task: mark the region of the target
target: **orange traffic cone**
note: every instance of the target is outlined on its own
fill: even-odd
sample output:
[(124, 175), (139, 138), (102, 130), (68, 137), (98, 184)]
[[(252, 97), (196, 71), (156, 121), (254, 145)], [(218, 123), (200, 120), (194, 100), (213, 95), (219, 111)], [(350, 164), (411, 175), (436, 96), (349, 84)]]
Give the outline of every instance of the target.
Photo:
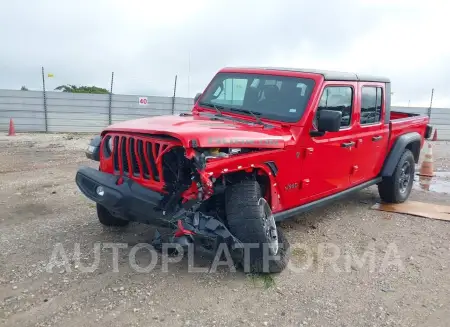
[(420, 176), (427, 176), (431, 177), (434, 176), (434, 167), (433, 162), (432, 147), (431, 143), (428, 143), (427, 149), (428, 149), (422, 162), (419, 173)]
[(425, 176), (421, 175), (420, 177), (419, 175), (419, 184), (421, 188), (422, 189), (428, 191), (430, 190), (430, 186), (432, 178), (433, 177)]
[(10, 119), (9, 129), (8, 134), (8, 136), (14, 136), (15, 134), (15, 129), (14, 124), (12, 119)]
[(435, 129), (433, 136), (432, 141), (437, 141), (437, 129)]

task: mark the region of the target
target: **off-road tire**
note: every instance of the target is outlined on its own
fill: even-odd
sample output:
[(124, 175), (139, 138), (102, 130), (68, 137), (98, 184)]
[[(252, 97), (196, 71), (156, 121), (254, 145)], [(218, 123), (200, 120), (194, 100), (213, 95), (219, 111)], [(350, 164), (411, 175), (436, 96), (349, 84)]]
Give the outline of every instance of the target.
[[(383, 202), (390, 203), (401, 203), (407, 200), (411, 192), (413, 184), (415, 169), (415, 163), (414, 156), (409, 149), (405, 149), (405, 150), (399, 160), (392, 176), (384, 177), (382, 181), (378, 186), (378, 191), (381, 198)], [(402, 167), (404, 167), (405, 163), (409, 163), (410, 169), (409, 173), (410, 177), (409, 182), (405, 191), (406, 192), (401, 192), (401, 185), (400, 181), (402, 172)]]
[(261, 245), (258, 249), (252, 248), (248, 250), (250, 255), (248, 263), (240, 262), (246, 273), (277, 273), (282, 271), (288, 265), (290, 254), (290, 246), (281, 229), (277, 227), (278, 239), (278, 251), (276, 255), (277, 259), (264, 261), (264, 252), (262, 244), (267, 243), (267, 237), (263, 222), (264, 211), (259, 203), (262, 196), (260, 186), (256, 181), (247, 180), (231, 186), (227, 188), (226, 193), (225, 206), (228, 228), (233, 235), (243, 243), (253, 244), (257, 243)]
[(111, 215), (109, 211), (103, 206), (99, 204), (96, 205), (97, 211), (97, 215), (100, 222), (102, 224), (106, 226), (112, 226), (121, 227), (125, 226), (129, 224), (129, 221), (117, 218)]

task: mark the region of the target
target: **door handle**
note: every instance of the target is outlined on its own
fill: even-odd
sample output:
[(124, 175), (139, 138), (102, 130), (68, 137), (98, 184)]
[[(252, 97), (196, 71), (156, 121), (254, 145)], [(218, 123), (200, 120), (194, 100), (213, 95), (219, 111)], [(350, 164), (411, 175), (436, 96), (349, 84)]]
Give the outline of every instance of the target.
[(342, 147), (347, 148), (351, 147), (355, 145), (355, 142), (351, 141), (353, 142), (342, 143), (341, 146)]
[(372, 141), (376, 141), (374, 142), (381, 140), (382, 138), (382, 136), (374, 136), (373, 138), (372, 136)]

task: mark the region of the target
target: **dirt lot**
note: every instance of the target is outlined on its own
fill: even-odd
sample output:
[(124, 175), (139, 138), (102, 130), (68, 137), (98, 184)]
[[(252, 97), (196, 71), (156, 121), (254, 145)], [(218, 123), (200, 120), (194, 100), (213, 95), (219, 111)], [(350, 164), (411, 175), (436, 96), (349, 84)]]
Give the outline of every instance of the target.
[[(310, 268), (301, 271), (289, 269), (274, 277), (252, 277), (240, 272), (231, 272), (225, 266), (214, 273), (191, 273), (187, 260), (169, 264), (169, 272), (164, 272), (159, 261), (155, 269), (148, 273), (140, 273), (131, 268), (128, 255), (133, 245), (152, 240), (154, 229), (134, 223), (124, 230), (103, 228), (97, 221), (94, 204), (81, 195), (74, 182), (75, 171), (79, 165), (95, 165), (84, 157), (84, 151), (90, 136), (29, 134), (12, 137), (0, 136), (0, 325), (11, 326), (240, 326), (449, 326), (450, 322), (450, 223), (415, 217), (369, 210), (379, 198), (374, 187), (338, 203), (309, 213), (282, 224), (293, 247), (293, 264)], [(361, 266), (354, 262), (347, 266), (348, 255), (341, 255), (334, 267), (322, 259), (337, 248), (344, 254), (354, 249), (359, 257), (365, 251), (376, 259), (373, 270), (368, 263)], [(437, 168), (442, 171), (450, 171), (450, 142), (434, 142), (434, 149)], [(450, 205), (450, 195), (414, 189), (412, 199)], [(96, 243), (102, 246), (98, 269), (88, 273), (80, 271), (79, 263), (72, 259), (76, 244), (80, 244), (81, 261), (86, 267), (93, 264)], [(69, 264), (53, 267), (53, 273), (46, 271), (54, 262), (50, 260), (56, 244), (61, 244), (70, 260)], [(128, 248), (119, 250), (118, 272), (114, 272), (112, 250), (103, 246), (108, 242), (126, 243)], [(143, 268), (149, 263), (149, 252), (138, 251), (135, 258)], [(200, 257), (195, 266), (208, 267), (209, 263)], [(303, 250), (295, 246), (303, 243)]]

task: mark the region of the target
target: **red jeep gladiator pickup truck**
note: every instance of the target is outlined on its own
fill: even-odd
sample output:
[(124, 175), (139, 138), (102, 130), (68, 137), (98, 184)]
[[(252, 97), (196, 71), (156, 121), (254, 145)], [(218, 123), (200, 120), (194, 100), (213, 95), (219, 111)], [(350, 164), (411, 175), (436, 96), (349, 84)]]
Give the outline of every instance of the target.
[[(192, 113), (139, 119), (111, 125), (91, 141), (86, 156), (99, 162), (99, 170), (81, 166), (76, 175), (76, 184), (86, 196), (97, 203), (97, 214), (101, 223), (110, 226), (125, 226), (130, 221), (173, 228), (171, 241), (181, 246), (196, 245), (213, 252), (220, 243), (225, 243), (246, 269), (252, 272), (278, 272), (285, 268), (289, 259), (289, 243), (275, 223), (372, 185), (377, 185), (382, 201), (396, 203), (406, 201), (411, 191), (415, 167), (425, 138), (430, 138), (429, 117), (391, 111), (391, 85), (389, 79), (341, 72), (278, 68), (225, 68), (218, 72), (202, 94), (197, 94)], [(250, 251), (242, 251), (250, 244)]]

